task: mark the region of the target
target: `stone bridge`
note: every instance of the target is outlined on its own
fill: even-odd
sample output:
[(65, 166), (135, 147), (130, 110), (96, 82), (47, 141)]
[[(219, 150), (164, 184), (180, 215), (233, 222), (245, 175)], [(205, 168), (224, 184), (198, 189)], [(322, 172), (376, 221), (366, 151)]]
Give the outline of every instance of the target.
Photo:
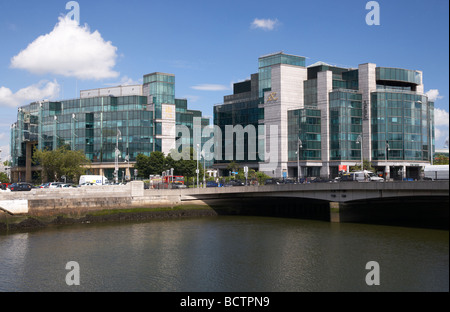
[(322, 183), (273, 185), (254, 187), (236, 187), (196, 189), (189, 189), (179, 190), (182, 201), (193, 199), (217, 199), (235, 197), (247, 198), (256, 197), (301, 198), (343, 203), (355, 201), (378, 199), (382, 199), (408, 197), (442, 197), (449, 196), (449, 181), (419, 181), (417, 182), (390, 182), (386, 183), (376, 182), (356, 182)]
[(12, 215), (38, 215), (80, 214), (96, 210), (151, 207), (172, 207), (185, 204), (207, 204), (220, 213), (225, 213), (283, 216), (307, 217), (323, 219), (338, 222), (352, 221), (351, 216), (358, 214), (371, 215), (396, 213), (396, 218), (403, 219), (405, 215), (421, 219), (434, 215), (436, 219), (448, 220), (449, 181), (387, 182), (352, 182), (273, 185), (254, 187), (236, 187), (145, 190), (143, 182), (135, 181), (123, 186), (96, 186), (68, 189), (34, 189), (29, 192), (16, 192), (0, 191), (0, 210)]

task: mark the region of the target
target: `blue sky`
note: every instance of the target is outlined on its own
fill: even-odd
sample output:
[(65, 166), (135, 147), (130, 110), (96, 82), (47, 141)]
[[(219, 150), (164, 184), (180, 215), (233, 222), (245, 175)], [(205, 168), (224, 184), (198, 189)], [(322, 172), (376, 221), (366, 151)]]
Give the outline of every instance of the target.
[[(159, 71), (176, 74), (176, 98), (188, 98), (190, 108), (202, 110), (204, 115), (212, 117), (214, 104), (221, 103), (224, 95), (232, 94), (232, 83), (243, 80), (258, 71), (258, 56), (278, 51), (307, 57), (307, 65), (322, 61), (339, 66), (356, 67), (360, 64), (370, 62), (381, 66), (423, 70), (425, 91), (436, 98), (437, 118), (437, 148), (441, 148), (448, 135), (449, 85), (449, 2), (445, 0), (378, 1), (380, 8), (380, 26), (366, 25), (366, 1), (303, 1), (299, 0), (257, 1), (234, 0), (220, 1), (140, 1), (136, 0), (122, 1), (77, 1), (80, 7), (80, 25), (76, 31), (67, 31), (69, 25), (63, 18), (72, 10), (66, 10), (66, 1), (0, 1), (0, 32), (2, 39), (0, 54), (0, 144), (4, 159), (9, 148), (9, 127), (16, 119), (17, 107), (36, 100), (77, 98), (79, 90), (131, 83), (141, 83), (143, 74)], [(74, 42), (80, 42), (74, 48), (70, 45)], [(102, 64), (97, 69), (94, 64)]]

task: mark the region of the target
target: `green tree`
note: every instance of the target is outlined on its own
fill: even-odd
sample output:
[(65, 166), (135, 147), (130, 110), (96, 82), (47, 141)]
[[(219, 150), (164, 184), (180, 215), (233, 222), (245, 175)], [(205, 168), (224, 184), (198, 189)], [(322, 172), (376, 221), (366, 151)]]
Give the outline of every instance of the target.
[(0, 183), (10, 183), (10, 181), (7, 175), (5, 174), (7, 173), (1, 172), (0, 175)]
[(141, 177), (148, 178), (150, 174), (149, 171), (149, 161), (150, 157), (142, 154), (138, 154), (136, 158), (136, 162), (133, 168), (138, 170), (138, 176)]
[(375, 169), (370, 161), (366, 159), (364, 159), (363, 162), (363, 168), (361, 168), (361, 164), (355, 164), (355, 166), (350, 167), (350, 171), (352, 172), (357, 171), (367, 170), (370, 171), (374, 171)]
[(442, 154), (438, 154), (437, 156), (436, 154), (433, 164), (436, 165), (448, 165), (449, 163), (449, 157)]
[(138, 154), (134, 168), (138, 170), (138, 176), (143, 178), (147, 178), (151, 175), (161, 175), (162, 172), (166, 170), (166, 157), (162, 152), (156, 151), (152, 152), (150, 156), (146, 156), (142, 154)]
[[(195, 150), (192, 148), (188, 148), (183, 150), (180, 156), (180, 159), (175, 160), (172, 156), (171, 152), (166, 158), (166, 170), (173, 168), (174, 170), (174, 175), (184, 176), (186, 184), (190, 183), (197, 178), (196, 170), (197, 168), (197, 160), (194, 159)], [(199, 174), (199, 182), (203, 181), (204, 168), (203, 167), (203, 163), (200, 158), (198, 162)]]
[(256, 178), (259, 184), (260, 185), (264, 185), (266, 180), (272, 178), (263, 172), (256, 172)]
[(84, 166), (90, 165), (90, 162), (82, 151), (71, 151), (67, 146), (63, 146), (55, 150), (44, 150), (44, 151), (35, 149), (33, 159), (34, 164), (39, 164), (42, 169), (42, 178), (46, 177), (50, 181), (59, 181), (63, 175), (67, 180), (78, 181), (80, 176), (84, 174), (86, 170)]
[(230, 162), (227, 166), (227, 170), (231, 172), (239, 172), (240, 166), (239, 164), (234, 161)]

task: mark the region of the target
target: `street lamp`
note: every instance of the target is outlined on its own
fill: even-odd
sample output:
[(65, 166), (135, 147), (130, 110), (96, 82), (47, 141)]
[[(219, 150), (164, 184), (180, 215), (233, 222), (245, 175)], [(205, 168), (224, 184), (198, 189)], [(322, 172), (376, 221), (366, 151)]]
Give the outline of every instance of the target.
[(116, 143), (115, 154), (115, 169), (114, 173), (115, 177), (115, 183), (118, 183), (118, 174), (119, 170), (118, 166), (119, 154), (120, 152), (118, 146), (119, 140), (119, 136), (121, 139), (121, 133), (119, 129), (117, 129)]
[(128, 175), (126, 173), (125, 177), (125, 180), (127, 180), (127, 176), (129, 175), (130, 175), (130, 181), (131, 179), (131, 174), (129, 166), (130, 161), (130, 157), (128, 153), (125, 157), (125, 158), (124, 162), (127, 163), (127, 168), (126, 172), (128, 171)]
[(362, 137), (363, 136), (359, 135), (356, 141), (357, 144), (360, 144), (361, 150), (361, 168), (362, 172), (364, 170), (363, 163), (363, 150), (362, 141)]
[(387, 162), (388, 158), (388, 155), (390, 147), (388, 141), (386, 141), (385, 146), (385, 177), (386, 181), (391, 177), (388, 177), (387, 172), (388, 174), (388, 170), (389, 172), (391, 171), (387, 169), (389, 168), (389, 166)]
[(296, 155), (297, 153), (297, 182), (300, 182), (301, 173), (299, 161), (300, 148), (302, 148), (302, 142), (299, 138), (298, 140)]
[(206, 160), (204, 151), (203, 150), (201, 154), (203, 158), (203, 172), (204, 170), (203, 175), (203, 188), (206, 188)]
[(78, 122), (77, 118), (76, 120), (76, 115), (74, 114), (72, 114), (72, 122), (73, 120), (72, 125), (73, 129), (72, 130), (72, 150), (75, 151), (75, 138), (78, 137), (75, 133), (76, 131), (76, 122)]
[(197, 146), (197, 151), (196, 149), (197, 157), (197, 167), (196, 171), (197, 177), (197, 188), (199, 188), (199, 144), (195, 145)]

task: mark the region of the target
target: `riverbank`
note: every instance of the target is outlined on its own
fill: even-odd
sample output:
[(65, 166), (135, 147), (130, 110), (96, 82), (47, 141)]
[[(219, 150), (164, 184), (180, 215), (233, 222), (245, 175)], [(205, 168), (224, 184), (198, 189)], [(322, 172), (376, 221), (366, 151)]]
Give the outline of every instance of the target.
[(170, 208), (143, 208), (121, 209), (109, 209), (93, 211), (83, 215), (74, 216), (70, 214), (62, 214), (55, 216), (12, 216), (0, 211), (0, 235), (15, 232), (24, 232), (51, 227), (64, 226), (82, 224), (94, 224), (110, 222), (131, 222), (152, 220), (161, 219), (187, 218), (194, 217), (205, 217), (218, 216), (217, 212), (207, 205), (193, 204), (188, 205), (181, 205)]

